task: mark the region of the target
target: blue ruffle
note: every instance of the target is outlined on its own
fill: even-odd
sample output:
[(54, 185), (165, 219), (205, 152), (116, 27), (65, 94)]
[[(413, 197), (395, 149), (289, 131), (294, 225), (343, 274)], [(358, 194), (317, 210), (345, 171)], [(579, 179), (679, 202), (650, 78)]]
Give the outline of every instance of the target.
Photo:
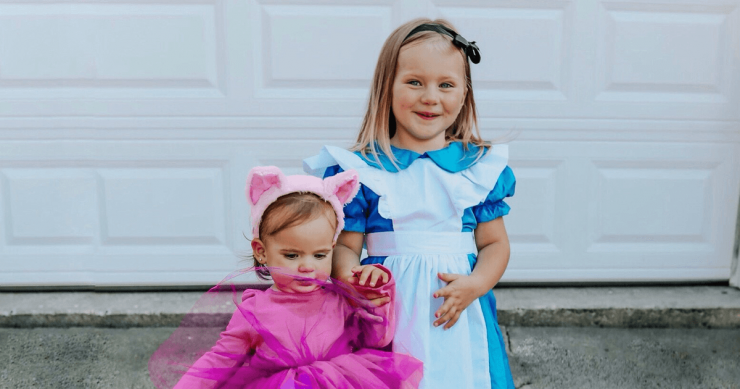
[[(391, 145), (391, 150), (396, 160), (396, 164), (402, 171), (409, 166), (418, 158), (429, 158), (437, 165), (441, 168), (449, 172), (455, 173), (466, 169), (475, 164), (479, 156), (480, 147), (469, 143), (466, 150), (462, 142), (451, 142), (447, 147), (437, 150), (431, 151), (421, 154), (414, 151), (395, 147)], [(354, 153), (359, 156), (370, 166), (377, 168), (383, 167), (386, 171), (393, 172), (398, 172), (398, 169), (393, 164), (390, 157), (388, 156), (376, 145), (376, 149), (378, 153), (379, 164), (371, 153), (364, 157), (358, 150)], [(486, 154), (488, 150), (486, 148), (481, 156)]]

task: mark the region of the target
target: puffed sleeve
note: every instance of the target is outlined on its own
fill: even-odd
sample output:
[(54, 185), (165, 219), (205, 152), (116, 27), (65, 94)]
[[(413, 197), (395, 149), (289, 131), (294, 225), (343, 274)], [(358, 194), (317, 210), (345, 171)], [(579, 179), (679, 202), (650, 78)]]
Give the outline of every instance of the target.
[(509, 205), (504, 202), (504, 198), (513, 196), (515, 191), (516, 181), (514, 174), (510, 168), (506, 166), (500, 175), (494, 187), (489, 193), (485, 200), (478, 205), (473, 207), (473, 213), (476, 219), (477, 223), (482, 223), (487, 222), (508, 214), (510, 210)]
[[(236, 371), (235, 369), (242, 365), (250, 354), (250, 350), (254, 350), (261, 341), (260, 337), (238, 308), (234, 313), (225, 331), (220, 334), (220, 338), (213, 348), (196, 361), (182, 377), (173, 389), (209, 389), (217, 387), (223, 379), (228, 379), (229, 375)], [(247, 296), (248, 289), (245, 293), (246, 299), (253, 297), (252, 295)], [(246, 301), (242, 303), (243, 307)]]
[[(344, 230), (356, 232), (365, 233), (368, 214), (368, 203), (364, 194), (367, 189), (364, 185), (361, 184), (360, 190), (351, 202), (345, 205), (343, 209), (345, 216), (345, 223)], [(343, 169), (337, 164), (326, 169), (324, 176), (324, 178), (333, 176), (343, 171)]]

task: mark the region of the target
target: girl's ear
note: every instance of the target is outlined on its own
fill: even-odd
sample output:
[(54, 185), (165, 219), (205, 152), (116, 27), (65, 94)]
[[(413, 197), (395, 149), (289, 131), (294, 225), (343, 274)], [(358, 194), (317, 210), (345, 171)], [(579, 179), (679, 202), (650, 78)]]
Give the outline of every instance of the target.
[(247, 180), (246, 196), (251, 205), (255, 205), (259, 199), (265, 192), (274, 187), (280, 188), (285, 177), (278, 167), (272, 166), (265, 166), (261, 167), (256, 167), (250, 170)]
[(324, 180), (324, 187), (327, 193), (330, 194), (336, 195), (341, 204), (348, 204), (355, 196), (359, 189), (359, 177), (356, 171), (352, 170), (348, 170), (337, 174)]
[(259, 263), (264, 264), (265, 262), (265, 249), (264, 245), (260, 239), (256, 238), (251, 241), (251, 246), (253, 251), (253, 255), (254, 257)]

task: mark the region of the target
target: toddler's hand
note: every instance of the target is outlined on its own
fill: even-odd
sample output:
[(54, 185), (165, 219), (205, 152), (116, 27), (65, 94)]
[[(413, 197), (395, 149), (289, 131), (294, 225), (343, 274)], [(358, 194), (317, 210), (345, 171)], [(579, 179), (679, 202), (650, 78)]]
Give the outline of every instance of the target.
[(355, 288), (359, 292), (375, 306), (381, 306), (387, 304), (390, 300), (390, 298), (367, 288), (376, 288), (385, 285), (389, 280), (389, 276), (386, 272), (379, 268), (371, 265), (362, 265), (360, 266), (354, 266), (351, 270), (354, 275), (347, 280), (354, 286), (362, 286), (366, 288)]
[(442, 273), (438, 273), (438, 278), (448, 283), (446, 286), (434, 292), (433, 297), (436, 298), (444, 297), (444, 303), (435, 313), (436, 319), (433, 324), (435, 327), (446, 323), (444, 329), (446, 330), (452, 327), (458, 320), (462, 312), (476, 299), (482, 295), (480, 285), (473, 277), (459, 274)]

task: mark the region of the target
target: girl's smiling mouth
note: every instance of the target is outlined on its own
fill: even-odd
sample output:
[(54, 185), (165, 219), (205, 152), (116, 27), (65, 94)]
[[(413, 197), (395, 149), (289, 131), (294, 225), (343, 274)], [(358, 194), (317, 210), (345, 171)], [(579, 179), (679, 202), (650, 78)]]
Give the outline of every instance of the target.
[(415, 112), (419, 117), (425, 120), (430, 120), (440, 116), (440, 115), (429, 112)]

